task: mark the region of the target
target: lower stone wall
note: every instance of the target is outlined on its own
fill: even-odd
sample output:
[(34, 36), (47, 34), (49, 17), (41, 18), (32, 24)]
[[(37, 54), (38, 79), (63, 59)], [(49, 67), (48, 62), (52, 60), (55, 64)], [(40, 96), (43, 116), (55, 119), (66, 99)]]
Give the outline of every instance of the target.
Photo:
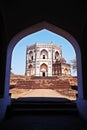
[(65, 88), (76, 87), (78, 86), (77, 81), (77, 77), (69, 76), (68, 77), (64, 76), (56, 77), (58, 76), (52, 77), (37, 77), (33, 76), (35, 77), (32, 76), (32, 77), (20, 75), (11, 75), (10, 80), (10, 84), (11, 88), (15, 87), (20, 88), (52, 88), (50, 89), (59, 88)]
[(70, 88), (70, 85), (68, 81), (63, 81), (63, 82), (59, 80), (60, 81), (49, 80), (45, 80), (39, 79), (41, 80), (37, 80), (33, 81), (34, 80), (26, 81), (18, 81), (16, 85), (14, 86), (17, 88), (31, 89), (62, 89), (67, 88), (65, 89)]
[[(66, 76), (58, 77), (34, 77), (36, 76), (32, 77), (26, 76), (16, 75), (12, 75), (10, 78), (10, 89), (13, 95), (14, 95), (15, 91), (14, 93), (14, 90), (15, 89), (17, 89), (15, 90), (17, 94), (18, 89), (20, 92), (21, 90), (25, 91), (26, 88), (26, 90), (33, 89), (54, 89), (58, 92), (63, 95), (68, 96), (71, 98), (77, 99), (76, 98), (76, 94), (78, 93), (77, 88), (78, 90), (77, 86), (78, 87), (77, 81), (77, 77), (64, 77)], [(12, 88), (13, 88), (14, 88), (13, 90)]]

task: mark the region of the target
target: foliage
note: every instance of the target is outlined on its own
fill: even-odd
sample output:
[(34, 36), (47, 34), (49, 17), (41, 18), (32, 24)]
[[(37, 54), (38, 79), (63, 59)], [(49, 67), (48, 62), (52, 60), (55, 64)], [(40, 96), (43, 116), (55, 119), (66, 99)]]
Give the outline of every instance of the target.
[(77, 70), (77, 65), (76, 58), (75, 58), (71, 60), (71, 66), (74, 72), (78, 71)]

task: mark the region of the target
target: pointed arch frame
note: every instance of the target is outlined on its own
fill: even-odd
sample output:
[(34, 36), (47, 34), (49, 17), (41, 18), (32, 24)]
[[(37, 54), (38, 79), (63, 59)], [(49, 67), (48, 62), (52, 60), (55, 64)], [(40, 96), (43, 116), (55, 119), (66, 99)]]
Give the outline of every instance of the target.
[(4, 94), (5, 97), (8, 93), (9, 95), (9, 90), (10, 84), (9, 86), (10, 78), (10, 74), (11, 62), (12, 52), (14, 48), (14, 47), (18, 42), (20, 40), (26, 36), (41, 30), (44, 29), (46, 29), (52, 32), (56, 33), (56, 34), (61, 36), (68, 40), (72, 45), (75, 50), (76, 54), (77, 64), (77, 68), (78, 84), (78, 97), (83, 98), (83, 93), (82, 78), (82, 73), (81, 58), (81, 54), (79, 45), (75, 38), (69, 33), (66, 31), (45, 21), (38, 23), (33, 25), (28, 28), (27, 28), (20, 32), (15, 36), (12, 39), (9, 43), (7, 51), (6, 67), (5, 82), (5, 87), (4, 85), (5, 89)]

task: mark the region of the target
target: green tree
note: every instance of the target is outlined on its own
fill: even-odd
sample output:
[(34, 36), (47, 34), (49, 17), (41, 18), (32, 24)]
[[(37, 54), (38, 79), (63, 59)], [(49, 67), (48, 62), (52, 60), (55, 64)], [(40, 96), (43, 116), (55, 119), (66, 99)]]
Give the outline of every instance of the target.
[(76, 72), (77, 70), (77, 65), (76, 58), (75, 58), (71, 60), (71, 66), (73, 70), (73, 72)]

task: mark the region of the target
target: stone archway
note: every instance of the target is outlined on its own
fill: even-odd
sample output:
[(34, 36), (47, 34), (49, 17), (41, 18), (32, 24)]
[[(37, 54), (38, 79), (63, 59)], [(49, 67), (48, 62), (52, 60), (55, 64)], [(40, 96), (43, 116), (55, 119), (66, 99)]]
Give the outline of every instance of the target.
[(29, 76), (32, 76), (33, 74), (33, 68), (31, 64), (28, 66), (29, 72)]
[(41, 74), (43, 77), (48, 76), (48, 69), (47, 65), (43, 63), (40, 67), (40, 70)]
[(82, 71), (81, 58), (81, 54), (79, 46), (75, 38), (70, 34), (66, 31), (51, 24), (47, 22), (43, 21), (44, 22), (41, 22), (22, 31), (12, 38), (12, 39), (9, 44), (7, 51), (6, 67), (5, 82), (5, 86), (4, 86), (5, 88), (4, 97), (8, 97), (9, 93), (9, 88), (10, 84), (9, 86), (10, 80), (10, 76), (11, 60), (12, 52), (15, 46), (18, 42), (20, 40), (26, 36), (27, 36), (35, 32), (39, 31), (43, 29), (46, 29), (59, 35), (63, 37), (69, 41), (72, 45), (75, 50), (76, 54), (77, 63), (77, 67), (78, 83), (78, 97), (79, 99), (83, 99), (83, 88), (82, 83), (83, 85), (82, 80)]
[(63, 37), (69, 41), (72, 45), (74, 48), (76, 53), (77, 63), (77, 67), (78, 83), (78, 96), (81, 98), (83, 98), (83, 94), (82, 79), (82, 71), (81, 58), (81, 54), (79, 46), (77, 42), (73, 36), (71, 35), (66, 31), (51, 24), (47, 22), (43, 21), (44, 22), (39, 23), (24, 30), (19, 33), (15, 36), (13, 38), (10, 42), (7, 50), (7, 56), (6, 67), (6, 71), (5, 86), (5, 95), (6, 93), (6, 96), (9, 91), (9, 87), (10, 75), (11, 59), (12, 52), (14, 48), (14, 47), (18, 42), (20, 40), (26, 36), (33, 33), (43, 29), (46, 29), (51, 31)]

